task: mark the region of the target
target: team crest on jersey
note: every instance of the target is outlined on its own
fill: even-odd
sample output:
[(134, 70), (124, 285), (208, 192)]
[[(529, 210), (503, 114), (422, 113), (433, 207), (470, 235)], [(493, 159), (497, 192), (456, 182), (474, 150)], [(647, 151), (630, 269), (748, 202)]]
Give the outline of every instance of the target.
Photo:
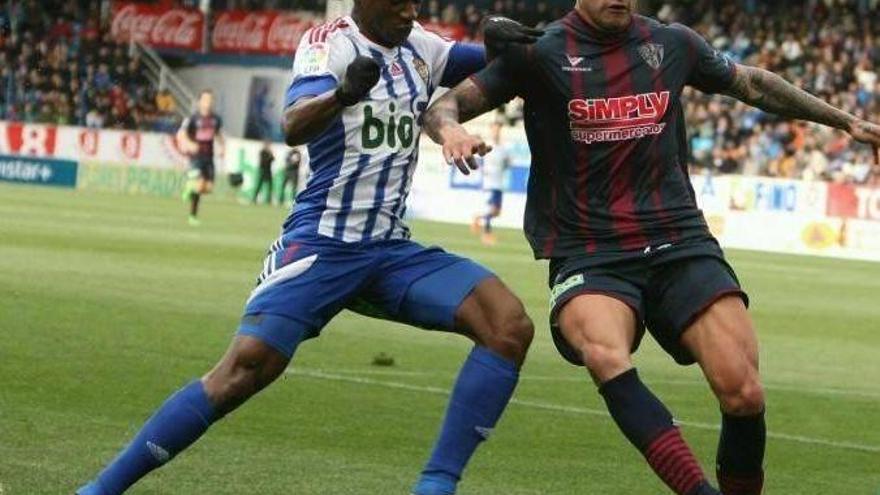
[(655, 70), (658, 69), (664, 60), (665, 50), (663, 45), (655, 43), (644, 43), (638, 47), (638, 51), (641, 56), (648, 65)]
[(425, 61), (420, 58), (414, 58), (413, 64), (417, 72), (424, 82), (426, 84), (428, 84), (429, 76), (429, 72), (428, 67)]

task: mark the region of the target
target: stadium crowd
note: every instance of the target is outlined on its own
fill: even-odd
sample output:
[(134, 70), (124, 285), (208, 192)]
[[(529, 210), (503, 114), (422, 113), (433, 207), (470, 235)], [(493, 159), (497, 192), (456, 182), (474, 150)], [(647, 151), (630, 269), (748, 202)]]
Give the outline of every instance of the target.
[[(138, 59), (130, 57), (126, 46), (115, 43), (96, 19), (101, 19), (99, 0), (24, 0), (9, 2), (0, 12), (0, 117), (12, 120), (130, 129), (172, 130), (176, 126), (174, 101), (168, 94), (157, 94), (145, 78)], [(834, 104), (861, 117), (880, 122), (880, 0), (640, 0), (642, 10), (667, 22), (681, 22), (695, 28), (717, 48), (739, 62), (760, 66), (780, 74)], [(855, 146), (844, 133), (780, 120), (726, 98), (688, 91), (685, 95), (692, 152), (692, 167), (719, 172), (880, 184), (880, 166), (875, 165), (872, 150)], [(506, 15), (531, 25), (543, 25), (566, 14), (573, 0), (424, 0), (421, 7), (424, 21), (463, 26), (466, 38), (476, 39), (482, 18), (489, 12)], [(213, 9), (235, 8), (325, 10), (327, 0), (213, 0)]]
[(0, 12), (0, 118), (8, 120), (119, 129), (172, 130), (178, 125), (173, 99), (165, 92), (157, 93), (146, 78), (139, 59), (130, 56), (126, 45), (115, 42), (100, 21), (100, 5), (98, 1), (24, 0), (17, 2), (6, 2)]
[[(876, 0), (829, 0), (762, 2), (747, 0), (740, 2), (702, 1), (690, 6), (662, 6), (656, 14), (663, 20), (684, 22), (701, 32), (716, 48), (729, 54), (734, 60), (773, 71), (844, 110), (875, 122), (880, 121), (880, 27), (880, 6)], [(685, 96), (693, 166), (722, 172), (880, 185), (880, 167), (875, 162), (873, 150), (852, 143), (848, 135), (819, 126), (783, 121), (728, 98), (706, 96), (690, 90)]]
[[(735, 61), (759, 66), (778, 73), (831, 103), (863, 118), (880, 121), (880, 0), (639, 0), (641, 10), (666, 22), (680, 22), (691, 26), (706, 37), (714, 47), (730, 55)], [(854, 145), (846, 134), (821, 127), (784, 121), (723, 97), (711, 97), (689, 90), (684, 97), (692, 150), (691, 165), (697, 170), (880, 185), (880, 171), (871, 149)], [(482, 19), (489, 13), (503, 14), (530, 25), (542, 26), (561, 17), (571, 8), (572, 0), (424, 0), (422, 4), (422, 18), (430, 22), (463, 26), (468, 39), (476, 39)], [(295, 0), (302, 8), (320, 12), (325, 8), (325, 0)], [(249, 0), (225, 0), (245, 4)], [(279, 4), (289, 0), (273, 0)]]

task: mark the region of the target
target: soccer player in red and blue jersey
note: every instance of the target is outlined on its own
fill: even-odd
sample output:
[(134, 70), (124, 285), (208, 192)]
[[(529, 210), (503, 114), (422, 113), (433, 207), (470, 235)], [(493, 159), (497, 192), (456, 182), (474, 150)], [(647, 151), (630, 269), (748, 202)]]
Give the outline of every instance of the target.
[(198, 104), (198, 111), (184, 120), (177, 134), (177, 138), (179, 145), (190, 158), (191, 162), (183, 197), (190, 202), (189, 223), (194, 226), (199, 225), (198, 213), (201, 196), (212, 193), (215, 179), (215, 140), (217, 144), (217, 152), (221, 159), (225, 152), (225, 141), (222, 131), (222, 119), (213, 110), (214, 100), (213, 93), (209, 90), (203, 90), (200, 94)]
[(443, 146), (446, 158), (464, 171), (477, 168), (473, 156), (486, 150), (481, 138), (469, 135), (460, 124), (519, 95), (525, 100), (524, 119), (533, 159), (524, 229), (537, 258), (550, 259), (551, 331), (563, 357), (588, 369), (618, 426), (658, 475), (678, 495), (707, 495), (719, 493), (707, 480), (665, 406), (641, 381), (631, 360), (646, 328), (679, 364), (699, 363), (722, 408), (722, 424), (717, 456), (718, 482), (724, 495), (756, 495), (762, 493), (766, 431), (764, 419), (765, 403), (758, 368), (758, 343), (747, 309), (748, 299), (697, 206), (687, 170), (687, 144), (681, 92), (688, 85), (708, 93), (722, 93), (782, 117), (812, 121), (848, 132), (859, 142), (880, 145), (880, 127), (840, 111), (766, 70), (735, 64), (685, 25), (665, 25), (634, 13), (636, 0), (578, 0), (574, 10), (551, 26), (534, 46), (511, 45), (500, 58), (436, 102), (425, 116), (425, 131)]

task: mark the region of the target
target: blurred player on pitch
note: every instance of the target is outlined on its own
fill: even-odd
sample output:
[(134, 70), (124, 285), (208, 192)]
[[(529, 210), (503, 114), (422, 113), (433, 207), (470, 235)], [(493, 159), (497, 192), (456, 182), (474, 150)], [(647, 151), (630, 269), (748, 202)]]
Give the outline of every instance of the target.
[[(464, 469), (479, 444), (488, 438), (512, 396), (534, 329), (519, 299), (492, 273), (472, 261), (410, 241), (410, 232), (403, 219), (417, 158), (421, 116), (437, 87), (454, 85), (486, 64), (483, 47), (449, 42), (415, 24), (418, 0), (356, 0), (352, 14), (307, 31), (295, 56), (293, 79), (287, 95), (284, 128), (288, 145), (308, 143), (311, 175), (283, 227), (283, 235), (272, 244), (257, 285), (247, 303), (238, 333), (227, 354), (211, 372), (176, 392), (148, 421), (126, 450), (91, 483), (79, 490), (79, 495), (116, 495), (193, 443), (213, 424), (275, 380), (284, 371), (301, 342), (316, 337), (332, 318), (346, 308), (428, 329), (460, 333), (476, 343), (460, 371), (434, 451), (413, 491), (417, 495), (453, 495)], [(538, 33), (518, 25), (494, 25), (495, 40), (533, 41)]]
[(497, 122), (492, 125), (492, 135), (493, 151), (483, 159), (483, 182), (482, 187), (489, 195), (487, 205), (489, 210), (474, 217), (471, 229), (473, 233), (480, 233), (482, 243), (490, 247), (498, 242), (491, 224), (493, 219), (499, 217), (502, 211), (505, 176), (510, 165), (510, 151), (502, 142), (502, 137), (503, 124)]
[(184, 152), (190, 156), (190, 168), (182, 197), (190, 202), (189, 224), (195, 226), (199, 225), (198, 213), (201, 196), (212, 192), (215, 178), (215, 140), (217, 145), (217, 155), (222, 159), (225, 152), (225, 141), (222, 132), (222, 120), (213, 110), (213, 93), (208, 90), (203, 90), (200, 95), (198, 103), (198, 111), (184, 120), (177, 134), (178, 145)]
[[(567, 360), (588, 369), (618, 427), (670, 489), (680, 495), (758, 495), (763, 491), (766, 432), (757, 337), (747, 310), (748, 299), (700, 211), (687, 172), (688, 156), (684, 108), (679, 98), (685, 85), (710, 93), (722, 93), (763, 110), (789, 118), (818, 122), (850, 133), (857, 141), (880, 145), (880, 127), (839, 110), (765, 70), (733, 63), (690, 29), (681, 25), (666, 25), (634, 13), (636, 0), (578, 0), (573, 11), (547, 28), (547, 34), (531, 46), (513, 46), (488, 67), (441, 98), (424, 116), (425, 129), (462, 170), (476, 166), (473, 156), (485, 151), (485, 144), (459, 124), (519, 95), (526, 101), (524, 119), (533, 158), (524, 228), (536, 258), (550, 259), (551, 329), (559, 351)], [(723, 414), (716, 466), (721, 492), (711, 486), (665, 406), (642, 382), (630, 358), (642, 338), (645, 325), (662, 347), (681, 365), (699, 363)]]

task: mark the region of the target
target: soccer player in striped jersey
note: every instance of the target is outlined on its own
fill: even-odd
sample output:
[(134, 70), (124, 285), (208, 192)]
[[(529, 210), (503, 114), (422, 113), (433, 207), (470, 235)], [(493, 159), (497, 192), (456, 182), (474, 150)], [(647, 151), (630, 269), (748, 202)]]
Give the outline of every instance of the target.
[(721, 407), (722, 423), (717, 458), (718, 482), (724, 495), (758, 495), (763, 491), (765, 441), (764, 396), (759, 375), (757, 337), (747, 310), (748, 299), (699, 209), (688, 177), (684, 111), (680, 96), (686, 84), (708, 93), (724, 93), (770, 113), (824, 124), (850, 133), (855, 140), (876, 146), (880, 143), (880, 127), (836, 109), (772, 73), (732, 62), (686, 26), (664, 24), (634, 14), (636, 0), (578, 0), (570, 14), (547, 28), (546, 35), (531, 46), (513, 46), (483, 70), (437, 101), (425, 116), (425, 129), (463, 169), (486, 147), (482, 140), (469, 134), (460, 124), (518, 95), (525, 99), (524, 119), (533, 158), (524, 228), (537, 258), (550, 259), (551, 329), (559, 351), (566, 359), (589, 370), (617, 425), (671, 490), (680, 495), (716, 495), (665, 406), (641, 381), (631, 360), (646, 326), (663, 348), (680, 364), (699, 363)]
[[(287, 143), (294, 146), (308, 142), (311, 173), (306, 188), (300, 193), (279, 239), (272, 244), (257, 285), (248, 300), (238, 332), (225, 357), (209, 373), (179, 390), (151, 417), (131, 443), (96, 479), (76, 492), (80, 495), (116, 495), (193, 443), (214, 423), (272, 382), (284, 371), (301, 342), (318, 336), (325, 325), (341, 310), (348, 309), (425, 328), (459, 333), (472, 339), (476, 344), (465, 361), (451, 395), (446, 416), (433, 452), (412, 492), (417, 495), (447, 495), (455, 493), (462, 471), (479, 444), (488, 438), (513, 393), (534, 329), (520, 301), (498, 278), (478, 264), (436, 248), (427, 248), (409, 240), (410, 232), (403, 219), (417, 156), (421, 116), (437, 87), (454, 85), (486, 64), (483, 47), (449, 42), (415, 24), (418, 0), (356, 0), (352, 14), (307, 32), (296, 54), (284, 125)], [(494, 31), (499, 42), (533, 39), (534, 32), (518, 26)]]

